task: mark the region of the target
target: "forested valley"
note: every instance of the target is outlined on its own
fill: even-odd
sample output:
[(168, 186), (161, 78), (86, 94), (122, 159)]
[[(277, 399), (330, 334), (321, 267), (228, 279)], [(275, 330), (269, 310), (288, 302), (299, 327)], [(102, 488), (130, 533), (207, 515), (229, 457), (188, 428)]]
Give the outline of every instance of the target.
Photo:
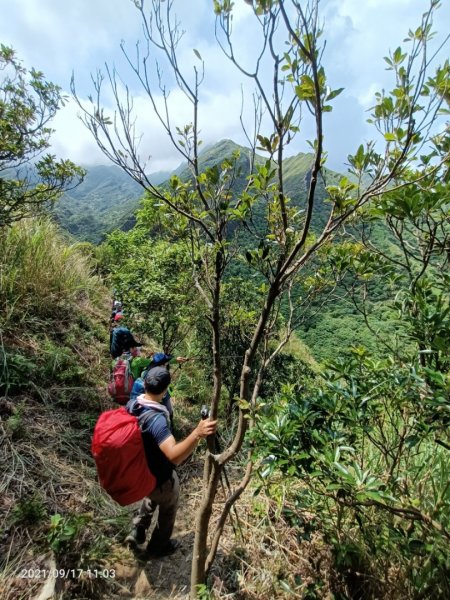
[[(252, 3), (265, 43), (251, 73), (238, 62), (232, 25), (233, 2), (215, 0), (216, 36), (229, 60), (256, 85), (255, 128), (246, 147), (227, 139), (203, 148), (198, 123), (201, 106), (201, 55), (192, 75), (177, 58), (178, 23), (171, 18), (172, 3), (136, 2), (147, 41), (168, 68), (192, 108), (192, 122), (175, 129), (169, 117), (170, 103), (157, 104), (148, 61), (128, 54), (129, 62), (162, 126), (180, 152), (180, 167), (173, 172), (152, 173), (139, 157), (132, 105), (118, 94), (119, 73), (93, 80), (94, 93), (86, 102), (77, 93), (75, 76), (71, 88), (84, 122), (111, 164), (91, 170), (42, 153), (50, 147), (51, 121), (62, 102), (61, 90), (37, 71), (25, 69), (12, 48), (0, 47), (0, 470), (0, 598), (110, 599), (114, 598), (368, 600), (450, 598), (450, 286), (449, 61), (431, 50), (440, 3), (432, 0), (416, 29), (384, 59), (392, 77), (392, 89), (378, 91), (369, 117), (375, 140), (361, 143), (349, 157), (346, 174), (327, 169), (323, 118), (343, 89), (331, 89), (322, 61), (325, 32), (320, 30), (319, 2), (293, 3), (258, 0)], [(182, 550), (162, 560), (147, 561), (124, 544), (136, 506), (119, 507), (99, 485), (91, 452), (92, 431), (101, 412), (117, 407), (106, 392), (111, 373), (109, 347), (112, 301), (123, 303), (123, 321), (142, 342), (142, 352), (189, 357), (172, 372), (176, 439), (185, 438), (206, 406), (219, 428), (178, 470), (183, 494), (175, 526)], [(306, 110), (316, 126), (310, 152), (290, 154), (288, 145), (299, 135)], [(113, 120), (103, 111), (102, 95), (112, 91), (118, 107)], [(159, 89), (164, 89), (162, 69), (156, 68)], [(263, 76), (268, 64), (272, 78)]]

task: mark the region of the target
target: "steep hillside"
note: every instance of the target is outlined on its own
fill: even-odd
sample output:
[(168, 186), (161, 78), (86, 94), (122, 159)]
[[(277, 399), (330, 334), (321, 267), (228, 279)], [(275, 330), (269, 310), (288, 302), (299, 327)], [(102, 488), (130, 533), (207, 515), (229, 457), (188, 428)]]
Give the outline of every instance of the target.
[[(85, 180), (79, 187), (64, 195), (53, 211), (58, 222), (73, 235), (80, 240), (99, 243), (107, 232), (117, 228), (125, 230), (131, 229), (135, 223), (134, 214), (144, 193), (143, 189), (117, 166), (88, 166)], [(205, 169), (221, 162), (235, 151), (240, 149), (239, 170), (234, 186), (237, 195), (244, 188), (249, 171), (250, 149), (235, 144), (232, 140), (223, 140), (203, 149), (200, 155), (200, 170)], [(305, 196), (312, 159), (310, 154), (301, 153), (295, 156), (287, 158), (284, 165), (286, 192), (300, 207)], [(174, 173), (184, 180), (192, 176), (186, 163), (182, 163), (174, 172), (159, 172), (151, 175), (152, 182), (156, 185), (164, 184)], [(317, 198), (320, 204), (325, 195), (324, 180), (320, 179), (318, 186)], [(255, 220), (261, 219), (264, 206), (255, 208)], [(336, 178), (337, 174), (325, 170), (324, 177), (329, 180)], [(326, 210), (325, 205), (323, 210), (319, 210), (318, 224), (325, 218)], [(256, 162), (265, 162), (265, 158), (257, 154)]]
[[(100, 489), (90, 449), (93, 428), (100, 412), (116, 407), (106, 393), (109, 370), (108, 342), (109, 292), (94, 273), (94, 265), (78, 243), (69, 247), (54, 222), (30, 220), (0, 231), (2, 285), (0, 293), (0, 470), (2, 474), (0, 502), (0, 596), (3, 600), (58, 599), (63, 600), (112, 600), (122, 598), (188, 599), (193, 539), (193, 526), (202, 488), (202, 456), (205, 450), (203, 443), (178, 470), (182, 495), (174, 532), (181, 545), (175, 556), (153, 560), (140, 549), (129, 549), (124, 541), (138, 506), (120, 507)], [(181, 439), (191, 432), (199, 417), (201, 402), (190, 397), (204, 387), (204, 363), (191, 363), (178, 371), (174, 385), (176, 401), (175, 422), (176, 438)], [(238, 576), (242, 543), (237, 541), (231, 524), (227, 524), (222, 541), (222, 550), (214, 567), (214, 579), (218, 598), (229, 597), (221, 588), (240, 594), (240, 588), (253, 587), (253, 580)], [(265, 558), (261, 552), (263, 537), (272, 535), (270, 521), (262, 528), (259, 516), (253, 513), (253, 491), (249, 491), (241, 508), (240, 536), (245, 536), (250, 549), (245, 559), (257, 565)], [(280, 573), (288, 580), (291, 565), (278, 542), (289, 533), (289, 525), (279, 518), (276, 548), (270, 554), (277, 559), (277, 569), (264, 584), (262, 597), (275, 597), (273, 582)], [(220, 495), (212, 510), (219, 516), (225, 496)], [(306, 565), (301, 571), (303, 576), (313, 577), (312, 567)], [(305, 556), (305, 549), (295, 542), (290, 546)], [(235, 485), (234, 472), (231, 468), (227, 484)], [(265, 499), (268, 513), (273, 511), (274, 503)], [(329, 551), (320, 543), (320, 552)]]
[[(63, 227), (80, 240), (98, 243), (102, 240), (104, 234), (116, 228), (122, 228), (131, 213), (135, 211), (143, 194), (143, 188), (134, 181), (118, 167), (114, 165), (106, 166), (87, 166), (87, 174), (82, 184), (78, 187), (64, 195), (54, 209), (57, 220)], [(152, 179), (158, 184), (166, 180), (171, 173), (159, 172), (152, 175)]]
[[(224, 140), (205, 148), (199, 156), (200, 171), (220, 163), (231, 156), (234, 151), (240, 151), (237, 170), (233, 188), (236, 195), (240, 194), (246, 185), (250, 167), (250, 149), (239, 145), (230, 140)], [(283, 164), (284, 180), (284, 189), (286, 194), (291, 200), (294, 206), (301, 208), (306, 208), (306, 199), (309, 182), (309, 174), (312, 166), (313, 154), (300, 153), (294, 156), (286, 158)], [(342, 176), (337, 173), (324, 169), (318, 181), (315, 198), (316, 205), (315, 216), (313, 220), (313, 229), (324, 225), (328, 217), (330, 206), (323, 202), (326, 197), (325, 186), (335, 182)], [(265, 220), (265, 213), (266, 207), (264, 202), (257, 202), (253, 208), (252, 213), (252, 220), (257, 229), (262, 231)], [(179, 167), (174, 173), (184, 180), (189, 179), (192, 175), (186, 164)], [(253, 242), (245, 234), (239, 242), (245, 247), (250, 247)], [(257, 154), (255, 158), (256, 163), (263, 164), (268, 158)], [(127, 229), (134, 225), (134, 218), (127, 223)]]
[[(250, 155), (250, 149), (239, 145), (230, 140), (223, 140), (204, 149), (200, 156), (200, 169), (203, 170), (221, 162), (238, 149), (241, 153), (238, 164), (239, 172), (234, 186), (236, 193), (241, 192), (246, 183), (249, 171)], [(313, 154), (299, 153), (284, 160), (283, 165), (285, 193), (300, 205), (304, 199), (309, 181), (309, 173), (312, 166)], [(339, 174), (325, 169), (323, 174), (318, 183), (318, 199), (323, 200), (325, 193), (325, 185), (335, 181)], [(191, 176), (186, 165), (181, 165), (174, 173), (184, 180)], [(255, 158), (257, 165), (266, 162), (267, 157), (257, 154)]]

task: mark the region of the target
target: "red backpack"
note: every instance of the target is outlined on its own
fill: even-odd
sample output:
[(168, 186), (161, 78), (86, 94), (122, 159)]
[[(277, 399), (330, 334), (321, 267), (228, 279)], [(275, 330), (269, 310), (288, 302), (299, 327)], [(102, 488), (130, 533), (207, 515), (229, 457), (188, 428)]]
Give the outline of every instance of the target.
[(130, 364), (132, 357), (124, 354), (115, 360), (115, 361), (111, 376), (111, 379), (108, 385), (108, 391), (111, 397), (118, 403), (122, 405), (126, 404), (130, 398), (130, 394), (134, 383), (134, 379), (131, 370)]
[(155, 419), (160, 413), (149, 411), (145, 411), (140, 418), (129, 414), (124, 406), (117, 409), (107, 411), (101, 414), (94, 428), (91, 450), (96, 463), (98, 476), (101, 485), (114, 500), (123, 506), (131, 504), (140, 500), (151, 493), (156, 486), (156, 479), (149, 469), (145, 453), (140, 425), (144, 419)]

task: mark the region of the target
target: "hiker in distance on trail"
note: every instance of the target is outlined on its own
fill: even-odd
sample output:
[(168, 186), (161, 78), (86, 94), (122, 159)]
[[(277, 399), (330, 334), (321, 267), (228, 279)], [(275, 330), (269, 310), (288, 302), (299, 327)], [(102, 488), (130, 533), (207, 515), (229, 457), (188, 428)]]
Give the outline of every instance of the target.
[[(111, 324), (114, 324), (113, 323), (121, 318), (119, 315), (123, 315), (123, 307), (121, 302), (117, 300), (114, 300), (110, 320)], [(117, 319), (115, 318), (118, 317)]]
[[(130, 395), (132, 401), (145, 392), (145, 377), (150, 370), (156, 367), (163, 367), (170, 371), (170, 363), (175, 357), (161, 352), (153, 354), (150, 358), (139, 356), (132, 358), (131, 363), (131, 369), (134, 379), (134, 383)], [(171, 428), (172, 432), (174, 431), (173, 410), (173, 400), (170, 387), (162, 400), (162, 404), (166, 407), (169, 413)], [(175, 359), (180, 368), (182, 364), (192, 359), (179, 356)]]
[[(200, 439), (216, 433), (217, 420), (202, 419), (191, 433), (180, 442), (176, 442), (170, 428), (169, 412), (162, 403), (171, 381), (171, 376), (167, 368), (157, 366), (148, 371), (144, 381), (145, 393), (127, 404), (127, 412), (139, 418), (146, 457), (149, 468), (156, 478), (156, 487), (142, 502), (138, 514), (133, 521), (134, 529), (125, 540), (131, 545), (142, 545), (146, 540), (146, 533), (151, 523), (154, 512), (158, 508), (158, 516), (156, 524), (146, 548), (146, 552), (149, 557), (160, 557), (172, 554), (179, 547), (179, 541), (171, 539), (177, 511), (179, 496), (179, 481), (175, 468), (187, 459), (195, 449)], [(143, 418), (144, 413), (150, 413), (149, 418)]]
[(136, 340), (128, 327), (124, 323), (124, 318), (122, 313), (120, 313), (115, 316), (110, 335), (110, 354), (113, 359), (120, 357), (124, 353), (133, 351), (133, 354), (137, 354), (137, 349), (143, 345), (142, 343)]

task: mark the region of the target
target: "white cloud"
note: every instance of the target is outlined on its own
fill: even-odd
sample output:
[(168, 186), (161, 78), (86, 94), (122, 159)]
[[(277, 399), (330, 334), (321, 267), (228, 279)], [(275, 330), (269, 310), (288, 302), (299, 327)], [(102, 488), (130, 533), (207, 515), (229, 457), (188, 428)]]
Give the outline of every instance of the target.
[(121, 38), (129, 36), (134, 37), (140, 29), (139, 19), (129, 0), (77, 0), (73, 2), (62, 2), (58, 0), (15, 0), (8, 3), (7, 16), (4, 9), (0, 27), (0, 38), (4, 44), (12, 45), (27, 65), (32, 65), (41, 70), (55, 82), (67, 88), (72, 69), (91, 69), (95, 64), (100, 65), (115, 55)]
[(361, 106), (367, 109), (373, 106), (376, 92), (380, 89), (380, 85), (376, 83), (371, 83), (368, 88), (357, 92), (356, 97), (358, 101)]
[[(364, 98), (366, 104), (369, 90), (392, 84), (383, 57), (399, 46), (407, 47), (403, 41), (410, 29), (415, 29), (420, 23), (421, 15), (427, 7), (423, 0), (363, 0), (330, 0), (324, 4), (325, 24), (329, 48), (327, 53), (330, 67), (336, 75), (345, 80), (347, 88), (354, 96)], [(444, 34), (450, 24), (450, 3), (443, 3), (442, 7), (437, 13), (436, 27)], [(443, 25), (447, 21), (447, 27)]]
[(74, 101), (70, 100), (65, 107), (58, 112), (52, 123), (55, 132), (52, 136), (52, 146), (51, 150), (59, 158), (69, 158), (76, 163), (84, 165), (93, 164), (105, 164), (105, 157), (93, 140), (92, 136), (88, 129), (83, 125), (78, 116), (80, 112)]
[[(176, 152), (173, 144), (153, 110), (149, 110), (149, 98), (141, 93), (133, 95), (133, 119), (136, 124), (136, 131), (140, 137), (138, 150), (142, 161), (147, 162), (147, 171), (171, 170), (177, 167), (183, 159), (180, 153)], [(200, 138), (206, 146), (227, 137), (237, 142), (245, 143), (239, 120), (241, 108), (241, 94), (227, 92), (224, 94), (205, 91), (202, 95), (199, 117)], [(72, 100), (67, 106), (60, 110), (54, 122), (55, 132), (53, 139), (53, 150), (61, 156), (70, 145), (70, 159), (83, 164), (99, 164), (105, 161), (103, 155), (93, 141), (91, 134), (79, 118), (81, 110)], [(179, 89), (174, 89), (168, 99), (168, 103), (172, 126), (181, 128), (193, 121), (193, 106)], [(106, 114), (113, 119), (116, 108), (107, 89), (102, 102)], [(164, 114), (163, 98), (160, 94), (155, 100), (160, 112)], [(88, 99), (81, 96), (80, 101), (90, 111), (91, 105)], [(125, 92), (122, 87), (119, 92), (121, 98), (125, 98)]]
[[(152, 155), (152, 170), (174, 168), (180, 160), (127, 67), (120, 50), (120, 43), (123, 38), (131, 55), (141, 31), (140, 17), (131, 0), (76, 0), (70, 3), (59, 0), (15, 0), (8, 3), (8, 14), (0, 23), (0, 41), (14, 47), (27, 66), (34, 66), (43, 71), (48, 78), (68, 90), (71, 73), (75, 72), (78, 91), (83, 98), (94, 91), (89, 75), (106, 63), (116, 65), (130, 87), (139, 116), (139, 128), (143, 132), (142, 153)], [(373, 103), (374, 91), (390, 85), (382, 57), (399, 44), (410, 27), (415, 29), (426, 6), (422, 0), (322, 0), (321, 5), (325, 21), (325, 36), (328, 40), (325, 55), (329, 83), (332, 88), (345, 87), (345, 92), (334, 102), (334, 111), (325, 118), (325, 140), (335, 169), (368, 134), (365, 110)], [(223, 55), (214, 41), (214, 19), (211, 0), (176, 0), (175, 5), (186, 32), (180, 43), (180, 65), (187, 70), (192, 84), (193, 66), (200, 64), (192, 49), (197, 49), (206, 61), (205, 80), (202, 87), (199, 117), (201, 136), (207, 144), (226, 137), (245, 144), (239, 121), (241, 105), (240, 85), (244, 84), (246, 92), (246, 110), (252, 111), (250, 84)], [(77, 108), (70, 102), (57, 116), (53, 124), (57, 131), (54, 137), (53, 151), (58, 155), (83, 163), (106, 162), (84, 125), (76, 118)], [(235, 38), (239, 44), (239, 55), (248, 69), (254, 68), (251, 60), (258, 45), (252, 10), (243, 0), (235, 0), (236, 12), (233, 23)], [(183, 125), (192, 120), (191, 105), (179, 91), (173, 91), (169, 100), (178, 125)], [(450, 22), (450, 2), (445, 2), (438, 13), (437, 28), (445, 32)], [(113, 103), (110, 93), (105, 95), (104, 103), (112, 111)], [(292, 150), (306, 150), (305, 144), (297, 141)], [(313, 133), (306, 123), (302, 130), (302, 137)]]

